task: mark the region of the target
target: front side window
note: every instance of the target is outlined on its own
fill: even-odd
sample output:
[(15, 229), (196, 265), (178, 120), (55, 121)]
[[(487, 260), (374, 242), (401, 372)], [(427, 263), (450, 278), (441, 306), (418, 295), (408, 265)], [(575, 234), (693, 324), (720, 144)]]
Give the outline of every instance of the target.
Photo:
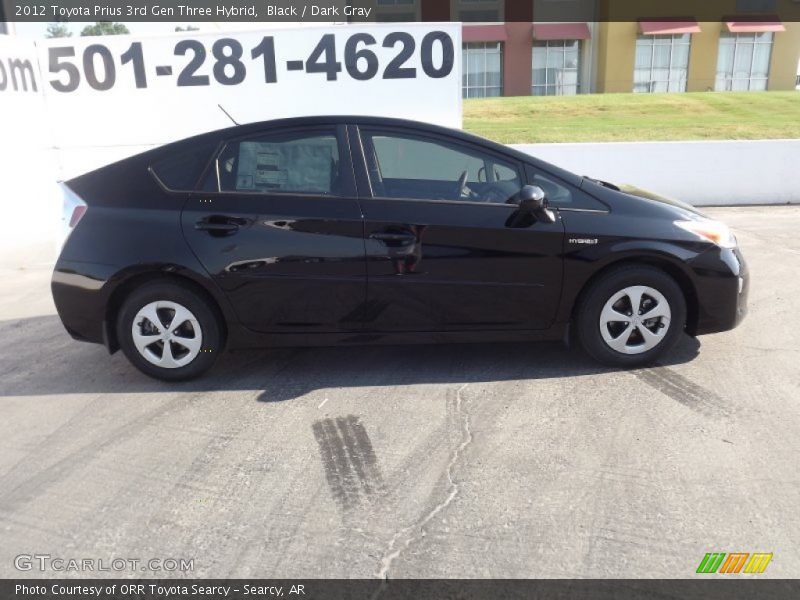
[(488, 97), (493, 97), (502, 95), (502, 43), (498, 42), (463, 43), (462, 54), (462, 94), (463, 98)]
[(773, 40), (773, 32), (762, 32), (760, 33), (722, 33), (720, 37), (715, 87), (715, 91), (761, 91), (766, 90), (769, 76), (770, 62)]
[(476, 149), (433, 138), (424, 138), (399, 133), (362, 130), (362, 139), (373, 192), (376, 197), (404, 199), (466, 201), (496, 203), (505, 203), (518, 193), (522, 186), (518, 168), (514, 163)]
[(549, 40), (547, 41), (535, 41), (533, 47), (532, 62), (533, 66), (532, 81), (532, 94), (537, 96), (566, 95), (576, 95), (579, 91), (580, 53), (580, 40)]
[(686, 92), (688, 73), (688, 64), (691, 39), (690, 34), (674, 34), (672, 35), (638, 35), (636, 43), (636, 47), (633, 91), (646, 93), (663, 92)]
[(271, 134), (229, 143), (218, 158), (216, 168), (220, 192), (273, 193), (299, 193), (333, 195), (342, 195), (338, 146), (335, 130), (322, 132)]

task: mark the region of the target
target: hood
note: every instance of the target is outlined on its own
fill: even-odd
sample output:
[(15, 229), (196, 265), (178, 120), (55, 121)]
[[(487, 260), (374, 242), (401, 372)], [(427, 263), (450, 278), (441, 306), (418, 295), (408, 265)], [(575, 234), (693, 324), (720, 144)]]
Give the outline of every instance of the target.
[(628, 184), (623, 184), (619, 185), (586, 177), (603, 186), (628, 195), (655, 201), (688, 211), (698, 215), (705, 216), (702, 212), (692, 205), (686, 202), (676, 199), (668, 197)]

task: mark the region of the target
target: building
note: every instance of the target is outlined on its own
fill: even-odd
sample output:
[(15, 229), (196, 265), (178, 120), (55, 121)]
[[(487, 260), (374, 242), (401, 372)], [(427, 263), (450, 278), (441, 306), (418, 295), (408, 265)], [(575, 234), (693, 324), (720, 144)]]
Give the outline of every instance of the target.
[(10, 12), (11, 7), (8, 4), (7, 0), (0, 0), (0, 35), (5, 34), (13, 34), (14, 32), (13, 24), (6, 21), (8, 17), (7, 16)]
[[(799, 0), (718, 0), (712, 4), (722, 17), (716, 21), (700, 21), (690, 16), (675, 20), (675, 13), (694, 14), (700, 4), (691, 0), (647, 1), (629, 4), (644, 13), (626, 21), (613, 21), (612, 0), (365, 0), (373, 6), (376, 21), (463, 21), (463, 61), (462, 88), (464, 97), (539, 95), (567, 95), (598, 92), (656, 92), (766, 90), (795, 90), (800, 52), (800, 18), (784, 23), (773, 13), (797, 13)], [(707, 4), (701, 17), (712, 13)], [(559, 20), (559, 16), (569, 15), (568, 22)]]
[(782, 23), (778, 21), (745, 21), (732, 18), (724, 22), (674, 22), (642, 21), (638, 23), (602, 23), (600, 27), (597, 72), (597, 92), (660, 92), (794, 90), (798, 59), (800, 55), (800, 23)]

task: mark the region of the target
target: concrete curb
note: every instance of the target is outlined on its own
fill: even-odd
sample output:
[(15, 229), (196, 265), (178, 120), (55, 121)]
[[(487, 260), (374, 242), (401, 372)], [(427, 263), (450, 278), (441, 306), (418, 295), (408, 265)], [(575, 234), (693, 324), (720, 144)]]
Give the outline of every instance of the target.
[(605, 143), (515, 144), (510, 146), (571, 171), (616, 183), (626, 183), (700, 206), (732, 206), (800, 203), (800, 140), (621, 142)]

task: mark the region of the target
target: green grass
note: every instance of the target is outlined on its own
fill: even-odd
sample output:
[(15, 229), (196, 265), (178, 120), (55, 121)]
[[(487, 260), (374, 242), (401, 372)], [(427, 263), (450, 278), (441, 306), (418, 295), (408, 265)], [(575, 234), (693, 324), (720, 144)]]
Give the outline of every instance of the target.
[(636, 94), (596, 94), (565, 97), (512, 97), (464, 100), (464, 129), (502, 143), (569, 142), (620, 141), (783, 139), (800, 138), (800, 91), (789, 92)]

